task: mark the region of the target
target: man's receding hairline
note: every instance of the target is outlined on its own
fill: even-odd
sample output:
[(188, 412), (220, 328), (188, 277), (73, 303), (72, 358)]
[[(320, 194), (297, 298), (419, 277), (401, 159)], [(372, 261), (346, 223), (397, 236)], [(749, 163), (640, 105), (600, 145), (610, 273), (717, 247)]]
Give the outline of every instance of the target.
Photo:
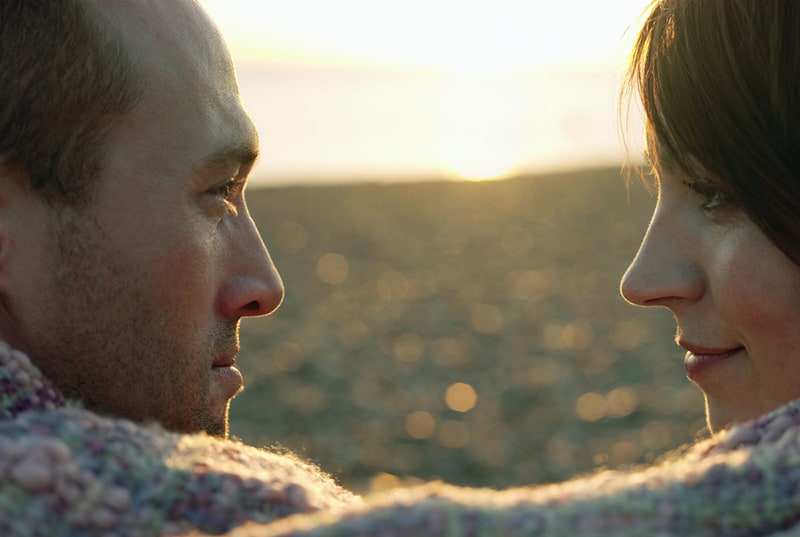
[[(104, 9), (108, 4), (91, 0), (78, 0), (87, 7), (86, 12), (91, 13), (92, 21), (104, 34), (105, 38), (117, 42), (126, 65), (140, 83), (137, 99), (128, 110), (118, 116), (115, 121), (122, 121), (128, 115), (147, 97), (148, 87), (153, 82), (149, 80), (147, 63), (130, 52), (137, 46), (136, 36), (127, 31), (122, 19), (108, 10), (113, 8)], [(241, 121), (242, 124), (231, 137), (219, 142), (207, 156), (203, 157), (193, 165), (194, 170), (221, 168), (234, 164), (243, 166), (252, 165), (259, 157), (259, 143), (255, 128), (251, 121)], [(196, 0), (190, 0), (190, 4), (199, 11), (192, 16), (209, 21), (218, 34), (219, 39), (223, 39), (219, 30), (208, 17), (200, 2)], [(228, 56), (228, 62), (233, 70), (233, 65)], [(112, 126), (110, 132), (116, 127)]]

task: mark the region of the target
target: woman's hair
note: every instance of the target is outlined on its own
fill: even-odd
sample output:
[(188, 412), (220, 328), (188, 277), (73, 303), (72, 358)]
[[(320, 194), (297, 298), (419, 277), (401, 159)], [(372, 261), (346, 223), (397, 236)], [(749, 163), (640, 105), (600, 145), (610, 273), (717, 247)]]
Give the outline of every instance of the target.
[(106, 140), (114, 122), (138, 102), (141, 89), (130, 61), (125, 56), (122, 45), (105, 29), (98, 15), (81, 0), (49, 1), (27, 0), (1, 0), (0, 5), (0, 155), (7, 166), (22, 168), (29, 176), (31, 184), (47, 201), (72, 204), (86, 201), (92, 192), (100, 169)]
[(622, 94), (623, 100), (638, 92), (645, 116), (647, 147), (652, 159), (667, 158), (684, 173), (697, 174), (699, 169), (724, 186), (746, 213), (785, 254), (800, 264), (800, 0), (658, 0), (653, 2), (634, 47)]

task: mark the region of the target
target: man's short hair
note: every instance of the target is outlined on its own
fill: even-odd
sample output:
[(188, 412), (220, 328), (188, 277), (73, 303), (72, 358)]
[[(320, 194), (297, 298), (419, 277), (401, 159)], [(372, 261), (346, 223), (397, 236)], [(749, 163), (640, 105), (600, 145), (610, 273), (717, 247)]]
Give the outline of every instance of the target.
[(104, 144), (115, 122), (137, 103), (141, 95), (141, 84), (133, 64), (126, 55), (119, 38), (105, 25), (96, 11), (81, 0), (1, 0), (0, 5), (0, 155), (8, 166), (23, 168), (30, 180), (31, 185), (47, 202), (73, 205), (90, 200), (102, 164)]

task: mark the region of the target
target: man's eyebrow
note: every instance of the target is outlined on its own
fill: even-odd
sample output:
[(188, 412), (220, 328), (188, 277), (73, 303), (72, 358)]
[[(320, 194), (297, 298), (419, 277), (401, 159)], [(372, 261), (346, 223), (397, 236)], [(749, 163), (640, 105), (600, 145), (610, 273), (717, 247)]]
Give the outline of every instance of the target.
[(211, 168), (227, 166), (233, 163), (244, 165), (248, 165), (252, 164), (258, 159), (259, 151), (256, 145), (245, 143), (228, 146), (219, 150), (204, 158), (201, 164), (202, 168)]

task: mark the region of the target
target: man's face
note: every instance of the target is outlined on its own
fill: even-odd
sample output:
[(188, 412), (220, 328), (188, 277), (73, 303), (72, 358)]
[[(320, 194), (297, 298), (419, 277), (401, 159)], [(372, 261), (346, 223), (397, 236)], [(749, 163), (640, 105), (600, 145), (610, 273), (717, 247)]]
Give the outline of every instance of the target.
[(203, 13), (191, 2), (157, 1), (150, 3), (98, 3), (104, 21), (121, 33), (125, 46), (144, 76), (144, 97), (112, 132), (97, 194), (88, 207), (75, 210), (37, 205), (28, 218), (45, 215), (45, 225), (29, 222), (30, 247), (18, 257), (16, 273), (20, 283), (9, 294), (4, 335), (30, 353), (35, 363), (70, 397), (81, 399), (89, 408), (138, 421), (157, 420), (170, 429), (184, 432), (203, 430), (216, 435), (226, 435), (229, 400), (241, 389), (241, 376), (232, 365), (238, 350), (238, 322), (242, 316), (264, 315), (276, 310), (283, 297), (283, 286), (244, 203), (243, 186), (257, 152), (257, 133), (241, 105), (227, 49)]

